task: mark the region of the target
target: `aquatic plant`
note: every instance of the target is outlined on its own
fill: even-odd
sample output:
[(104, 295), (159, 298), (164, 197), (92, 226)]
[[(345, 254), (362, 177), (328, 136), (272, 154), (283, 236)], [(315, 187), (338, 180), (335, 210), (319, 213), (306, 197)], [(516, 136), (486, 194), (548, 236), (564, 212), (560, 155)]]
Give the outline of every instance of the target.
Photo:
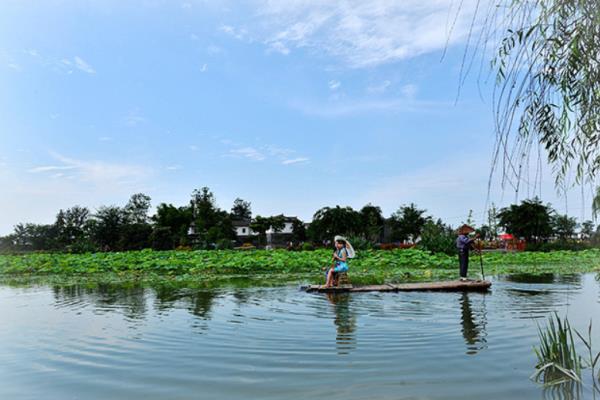
[(538, 331), (540, 342), (539, 347), (535, 347), (534, 351), (538, 359), (536, 367), (536, 371), (532, 378), (547, 385), (553, 385), (562, 383), (570, 380), (578, 382), (581, 382), (582, 359), (577, 353), (574, 342), (572, 330), (569, 322), (566, 317), (563, 321), (555, 312), (554, 316), (549, 318), (548, 324), (545, 329), (538, 327)]
[(600, 370), (597, 376), (596, 373), (596, 367), (600, 361), (600, 351), (594, 356), (593, 350), (592, 335), (592, 322), (591, 320), (588, 327), (587, 338), (584, 338), (582, 334), (576, 330), (575, 331), (577, 335), (583, 343), (587, 350), (587, 354), (589, 358), (586, 361), (587, 365), (591, 370), (592, 378), (594, 389), (600, 392)]
[[(323, 267), (329, 264), (332, 250), (321, 249), (314, 251), (257, 250), (185, 251), (158, 251), (148, 250), (124, 252), (74, 254), (56, 253), (30, 253), (22, 255), (0, 255), (0, 276), (31, 275), (39, 276), (54, 275), (86, 276), (108, 274), (116, 274), (136, 279), (154, 274), (189, 279), (208, 279), (214, 276), (254, 276), (279, 274), (285, 277), (284, 283), (305, 282), (308, 276), (321, 278)], [(396, 249), (391, 251), (373, 250), (359, 251), (357, 257), (350, 262), (350, 278), (353, 283), (393, 283), (456, 278), (457, 272), (457, 257), (439, 253), (435, 254), (417, 249)], [(486, 275), (522, 273), (538, 274), (551, 273), (575, 273), (600, 271), (600, 250), (588, 250), (579, 252), (519, 253), (486, 253), (483, 257)], [(473, 275), (477, 274), (478, 255), (474, 255), (477, 259), (470, 271)]]
[[(566, 390), (573, 393), (578, 392), (582, 383), (581, 371), (586, 368), (590, 368), (594, 391), (600, 392), (600, 374), (596, 375), (596, 367), (600, 361), (600, 352), (594, 355), (592, 339), (592, 322), (588, 325), (587, 337), (583, 336), (578, 330), (572, 329), (567, 317), (563, 320), (555, 313), (549, 320), (545, 329), (538, 327), (540, 343), (539, 347), (533, 347), (538, 360), (535, 373), (531, 378), (548, 386), (560, 385), (562, 391)], [(573, 332), (583, 343), (587, 351), (587, 360), (578, 354), (575, 344)]]

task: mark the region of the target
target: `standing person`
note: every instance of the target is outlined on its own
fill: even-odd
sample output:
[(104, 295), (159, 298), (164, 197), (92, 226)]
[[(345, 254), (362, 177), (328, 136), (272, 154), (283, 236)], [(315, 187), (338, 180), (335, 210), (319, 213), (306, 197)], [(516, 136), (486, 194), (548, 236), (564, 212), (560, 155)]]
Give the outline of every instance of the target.
[(456, 245), (458, 250), (459, 261), (460, 271), (460, 281), (467, 281), (468, 270), (469, 256), (469, 252), (473, 247), (474, 239), (468, 237), (469, 234), (475, 231), (475, 229), (465, 224), (459, 228), (458, 233), (458, 237), (456, 241)]
[(332, 287), (334, 282), (335, 274), (348, 271), (348, 266), (347, 259), (355, 257), (355, 252), (351, 244), (345, 238), (340, 236), (335, 236), (335, 249), (333, 255), (333, 259), (334, 263), (327, 273), (327, 278), (325, 287)]

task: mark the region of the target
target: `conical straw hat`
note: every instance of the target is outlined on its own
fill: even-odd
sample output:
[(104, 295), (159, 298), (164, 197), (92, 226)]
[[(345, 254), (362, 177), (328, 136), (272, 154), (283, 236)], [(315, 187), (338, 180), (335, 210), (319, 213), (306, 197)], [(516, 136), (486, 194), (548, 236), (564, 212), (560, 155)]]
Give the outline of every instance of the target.
[(471, 233), (475, 231), (475, 228), (472, 227), (466, 224), (464, 224), (458, 229), (458, 233), (462, 235), (465, 235)]

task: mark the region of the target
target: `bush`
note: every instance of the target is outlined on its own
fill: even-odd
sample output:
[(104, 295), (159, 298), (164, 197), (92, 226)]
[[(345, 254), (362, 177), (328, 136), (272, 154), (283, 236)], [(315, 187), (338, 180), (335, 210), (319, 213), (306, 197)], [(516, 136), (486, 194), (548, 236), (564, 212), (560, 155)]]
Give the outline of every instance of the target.
[(314, 250), (314, 246), (310, 243), (307, 242), (302, 244), (302, 250), (305, 251), (312, 251)]
[(368, 240), (362, 237), (350, 237), (348, 239), (352, 245), (355, 250), (368, 250), (372, 248), (373, 244)]
[(557, 242), (535, 243), (528, 243), (526, 246), (526, 251), (537, 252), (548, 252), (561, 250), (574, 251), (578, 251), (590, 249), (594, 248), (594, 246), (588, 242), (562, 241), (555, 241)]
[(216, 245), (216, 249), (219, 250), (224, 250), (233, 249), (234, 245), (232, 240), (228, 239), (221, 239), (217, 241)]
[(423, 228), (421, 239), (417, 247), (432, 253), (444, 253), (450, 255), (456, 254), (456, 236), (453, 230), (439, 221), (436, 223), (428, 221)]

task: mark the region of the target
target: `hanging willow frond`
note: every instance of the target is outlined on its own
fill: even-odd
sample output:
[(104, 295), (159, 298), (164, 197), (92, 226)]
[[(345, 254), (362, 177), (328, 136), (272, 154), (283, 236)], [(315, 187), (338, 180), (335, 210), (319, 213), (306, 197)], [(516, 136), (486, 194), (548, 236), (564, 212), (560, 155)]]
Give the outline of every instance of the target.
[(566, 179), (572, 175), (577, 183), (594, 182), (600, 173), (600, 7), (597, 0), (500, 0), (489, 7), (481, 35), (486, 41), (501, 36), (492, 65), (496, 75), (497, 88), (494, 97), (497, 141), (495, 150), (494, 167), (501, 168), (504, 179), (520, 182), (527, 167), (531, 153), (536, 146), (543, 148), (552, 167), (557, 187), (566, 187)]

